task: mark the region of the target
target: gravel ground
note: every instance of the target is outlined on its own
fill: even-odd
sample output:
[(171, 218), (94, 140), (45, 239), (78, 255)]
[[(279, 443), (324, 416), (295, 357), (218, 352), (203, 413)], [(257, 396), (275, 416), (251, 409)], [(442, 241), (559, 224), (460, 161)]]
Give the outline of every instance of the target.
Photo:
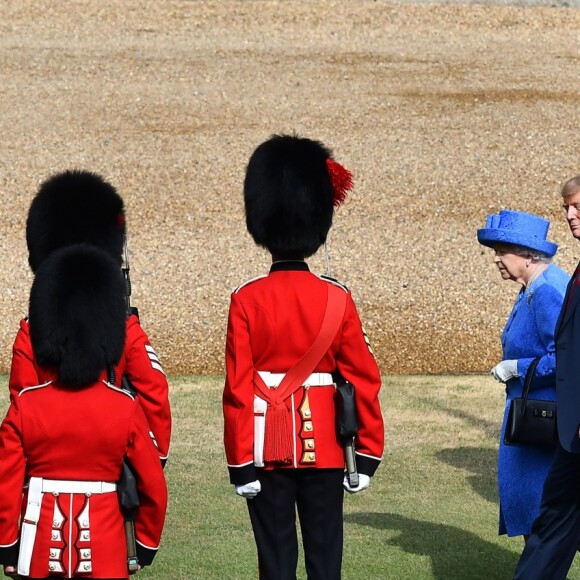
[[(554, 220), (549, 237), (562, 246), (555, 262), (572, 272), (580, 252), (567, 230), (558, 195), (560, 183), (580, 171), (578, 152), (580, 11), (565, 7), (531, 7), (353, 1), (252, 2), (75, 0), (64, 3), (34, 0), (6, 0), (0, 4), (0, 128), (2, 139), (0, 258), (5, 268), (0, 284), (0, 370), (7, 370), (19, 319), (26, 314), (30, 278), (23, 230), (28, 206), (40, 182), (53, 172), (75, 167), (98, 171), (118, 187), (127, 205), (134, 297), (145, 326), (169, 373), (222, 373), (225, 329), (230, 292), (240, 283), (267, 270), (268, 256), (255, 247), (245, 230), (241, 190), (245, 166), (254, 147), (274, 132), (294, 132), (322, 140), (355, 175), (355, 190), (337, 214), (329, 242), (333, 274), (351, 288), (384, 373), (474, 372), (487, 370), (500, 358), (499, 336), (518, 288), (514, 282), (501, 282), (488, 253), (477, 244), (475, 233), (489, 213), (506, 207), (534, 212)], [(314, 271), (325, 271), (322, 254), (309, 261)]]

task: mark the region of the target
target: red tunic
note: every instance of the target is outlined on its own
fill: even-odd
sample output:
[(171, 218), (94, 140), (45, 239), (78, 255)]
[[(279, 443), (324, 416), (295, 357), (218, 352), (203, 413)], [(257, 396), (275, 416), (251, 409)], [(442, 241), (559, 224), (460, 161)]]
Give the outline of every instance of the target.
[[(125, 349), (122, 357), (115, 369), (115, 385), (120, 386), (122, 378), (125, 372), (135, 388), (146, 417), (157, 442), (160, 459), (164, 462), (168, 456), (171, 432), (171, 413), (168, 395), (168, 383), (158, 358), (146, 334), (141, 327), (137, 316), (131, 315), (127, 320)], [(45, 383), (56, 378), (53, 373), (40, 367), (35, 360), (31, 343), (28, 320), (22, 320), (14, 343), (9, 386), (12, 401), (23, 388)], [(102, 379), (108, 378), (103, 374)]]
[[(26, 509), (26, 496), (22, 494), (23, 485), (29, 477), (62, 480), (117, 482), (125, 455), (136, 472), (140, 501), (135, 523), (139, 555), (149, 564), (158, 547), (164, 522), (167, 500), (167, 489), (157, 451), (141, 406), (127, 393), (104, 382), (99, 382), (89, 387), (75, 390), (50, 384), (23, 390), (13, 399), (0, 429), (0, 561), (6, 564), (13, 557), (19, 535), (19, 517)], [(32, 556), (30, 577), (46, 577), (49, 573), (49, 563), (64, 570), (64, 577), (72, 577), (78, 572), (79, 562), (83, 560), (82, 576), (97, 578), (127, 578), (127, 558), (123, 520), (116, 491), (102, 494), (44, 493)]]
[[(327, 299), (327, 286), (333, 282), (310, 273), (305, 262), (279, 262), (274, 264), (269, 275), (250, 282), (238, 288), (231, 296), (226, 345), (226, 378), (223, 400), (225, 427), (224, 441), (231, 483), (241, 485), (257, 479), (254, 463), (254, 370), (285, 374), (312, 345), (321, 326)], [(381, 384), (380, 372), (363, 329), (350, 292), (341, 286), (347, 294), (346, 310), (339, 330), (330, 348), (314, 371), (318, 373), (331, 373), (337, 370), (354, 386), (359, 428), (356, 440), (357, 466), (360, 472), (373, 475), (381, 459), (384, 442), (384, 427), (378, 396)], [(344, 468), (344, 454), (336, 433), (334, 395), (335, 389), (331, 381), (327, 386), (310, 387), (307, 392), (311, 416), (308, 437), (314, 438), (315, 462), (304, 462), (305, 419), (300, 410), (305, 398), (305, 389), (301, 388), (286, 401), (291, 410), (294, 450), (290, 468)], [(266, 463), (264, 468), (269, 469), (280, 466)]]

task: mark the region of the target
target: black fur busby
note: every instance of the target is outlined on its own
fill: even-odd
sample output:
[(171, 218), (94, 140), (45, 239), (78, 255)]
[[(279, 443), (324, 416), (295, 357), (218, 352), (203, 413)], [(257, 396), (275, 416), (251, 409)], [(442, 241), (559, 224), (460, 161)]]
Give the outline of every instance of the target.
[(257, 147), (249, 160), (244, 185), (244, 194), (247, 228), (256, 243), (270, 251), (276, 258), (301, 259), (313, 255), (325, 241), (332, 223), (333, 211), (333, 188), (326, 161), (332, 157), (331, 151), (318, 141), (287, 135), (275, 135)]
[(36, 274), (31, 290), (29, 308), (29, 318), (31, 342), (36, 359), (41, 366), (55, 370), (59, 381), (63, 384), (74, 387), (81, 387), (95, 382), (103, 371), (119, 361), (124, 348), (125, 338), (126, 310), (124, 296), (125, 287), (121, 272), (116, 262), (103, 251), (87, 244), (66, 247), (55, 251), (42, 262)]
[(29, 265), (35, 273), (42, 262), (55, 250), (73, 244), (86, 243), (99, 247), (120, 263), (123, 249), (125, 228), (124, 205), (122, 199), (114, 187), (98, 175), (87, 171), (79, 170), (72, 170), (53, 175), (41, 185), (30, 207), (26, 227), (26, 237), (29, 253)]

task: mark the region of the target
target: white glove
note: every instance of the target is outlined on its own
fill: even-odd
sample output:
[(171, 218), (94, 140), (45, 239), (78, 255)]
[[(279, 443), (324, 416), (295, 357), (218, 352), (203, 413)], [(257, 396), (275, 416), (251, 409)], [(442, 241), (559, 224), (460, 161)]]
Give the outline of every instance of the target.
[(351, 487), (348, 480), (348, 477), (345, 475), (343, 482), (343, 486), (346, 491), (351, 494), (359, 492), (369, 488), (371, 477), (365, 474), (359, 473), (359, 485), (356, 487)]
[(16, 568), (16, 565), (9, 566), (8, 564), (4, 564), (4, 576), (8, 576), (9, 578), (13, 578), (16, 580), (18, 580), (20, 577)]
[(17, 569), (16, 565), (5, 565), (3, 566), (4, 570), (4, 575), (8, 577), (16, 579), (20, 578), (17, 573)]
[(496, 380), (500, 382), (505, 383), (510, 379), (518, 376), (517, 367), (517, 359), (513, 360), (505, 360), (500, 363), (491, 369), (491, 373)]
[(261, 490), (261, 485), (259, 480), (258, 480), (239, 486), (235, 486), (235, 493), (239, 495), (248, 499), (254, 498)]

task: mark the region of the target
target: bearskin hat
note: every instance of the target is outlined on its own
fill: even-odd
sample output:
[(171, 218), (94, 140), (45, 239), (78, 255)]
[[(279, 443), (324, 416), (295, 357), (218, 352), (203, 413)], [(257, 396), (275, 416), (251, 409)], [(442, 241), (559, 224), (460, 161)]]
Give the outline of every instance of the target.
[(332, 160), (332, 153), (321, 142), (289, 135), (275, 135), (256, 148), (248, 163), (244, 184), (244, 195), (247, 229), (257, 244), (268, 249), (275, 257), (301, 259), (313, 255), (326, 240), (332, 222), (333, 208), (343, 200), (345, 193), (337, 194), (332, 168), (337, 167), (350, 177), (349, 173)]
[(41, 366), (55, 371), (60, 383), (73, 387), (82, 387), (95, 382), (104, 370), (117, 363), (120, 359), (124, 348), (125, 338), (126, 310), (124, 296), (124, 283), (121, 272), (116, 261), (103, 251), (87, 244), (67, 246), (55, 251), (42, 262), (37, 270), (31, 290), (29, 306), (29, 319), (31, 342), (36, 359)]
[(41, 185), (30, 207), (26, 227), (26, 237), (29, 253), (29, 263), (33, 272), (37, 271), (41, 263), (55, 250), (73, 244), (86, 243), (99, 247), (120, 263), (123, 249), (125, 229), (124, 206), (122, 199), (114, 187), (98, 175), (87, 171), (79, 170), (71, 170), (53, 175)]

